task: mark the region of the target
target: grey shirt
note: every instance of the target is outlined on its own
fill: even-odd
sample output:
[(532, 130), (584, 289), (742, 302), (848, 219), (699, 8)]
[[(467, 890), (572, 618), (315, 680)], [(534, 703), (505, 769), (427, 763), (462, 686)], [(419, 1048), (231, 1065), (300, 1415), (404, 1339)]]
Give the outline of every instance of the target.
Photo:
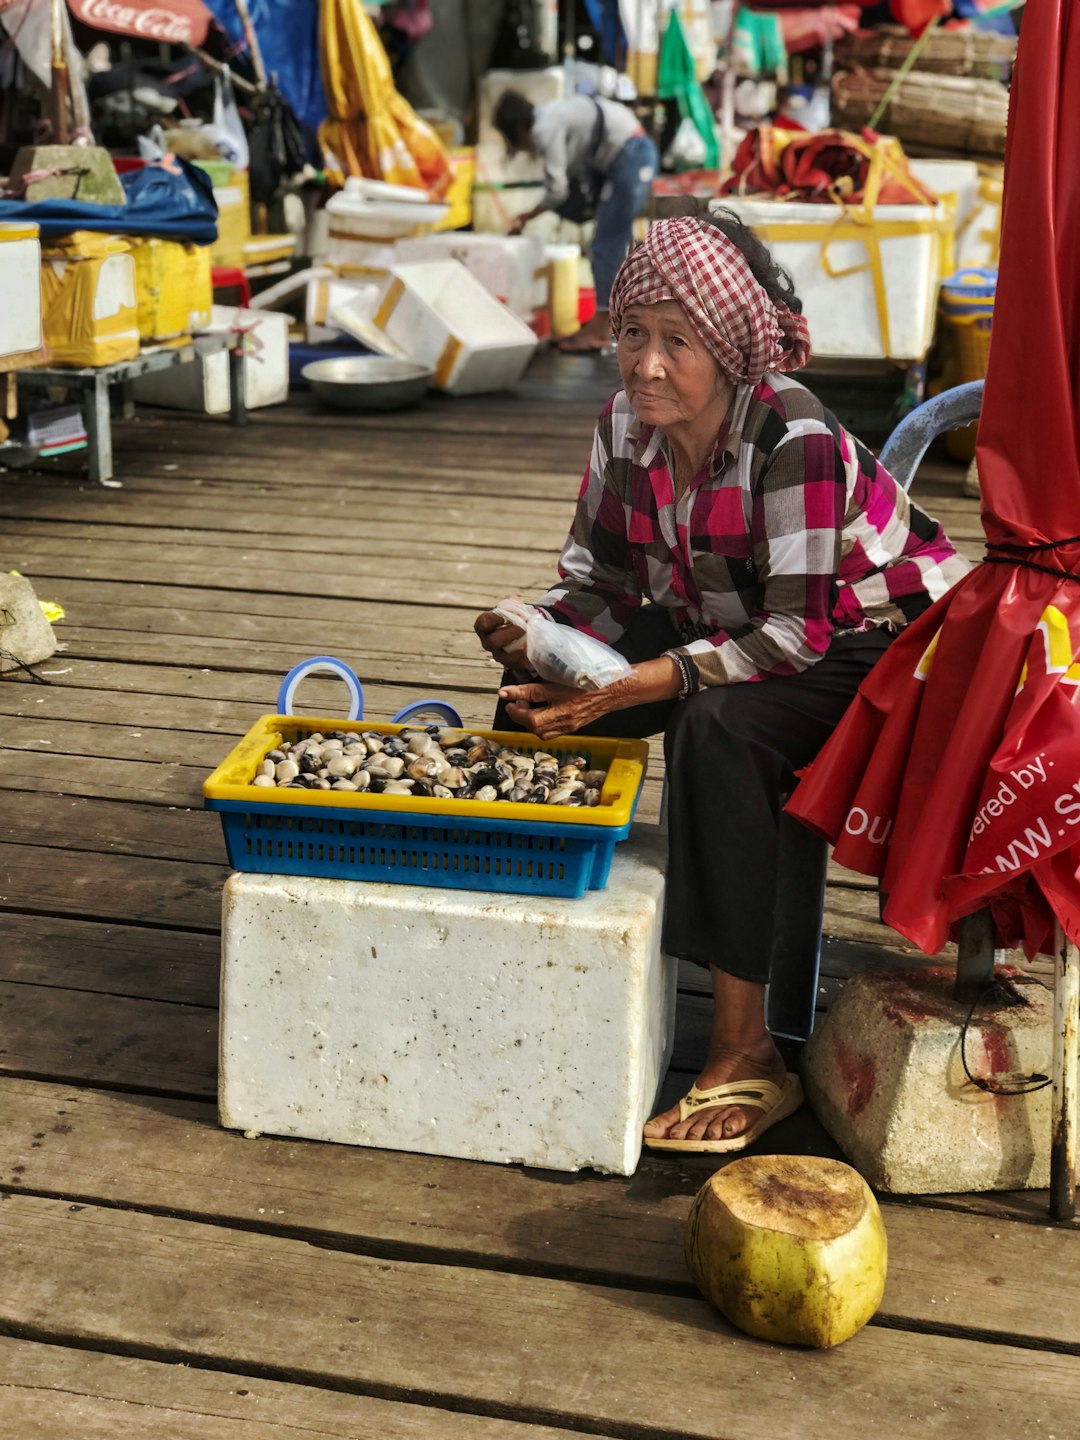
[(534, 148), (543, 161), (545, 174), (545, 193), (539, 204), (542, 209), (552, 209), (566, 199), (569, 192), (569, 176), (587, 168), (596, 125), (596, 102), (600, 106), (603, 116), (603, 127), (599, 146), (592, 162), (593, 168), (603, 173), (609, 169), (620, 150), (633, 135), (643, 133), (638, 119), (629, 108), (618, 102), (577, 95), (568, 99), (550, 102), (536, 108), (531, 134)]

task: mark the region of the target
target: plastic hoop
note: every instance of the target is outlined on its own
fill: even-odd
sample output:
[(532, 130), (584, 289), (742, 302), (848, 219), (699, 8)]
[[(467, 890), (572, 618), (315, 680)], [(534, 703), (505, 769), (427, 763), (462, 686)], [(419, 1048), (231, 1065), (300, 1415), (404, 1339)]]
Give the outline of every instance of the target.
[(457, 711), (446, 702), (436, 699), (426, 699), (413, 702), (399, 710), (392, 718), (392, 723), (403, 723), (419, 715), (436, 715), (443, 719), (450, 726), (461, 727), (463, 723)]
[(332, 656), (317, 656), (302, 662), (292, 668), (285, 677), (278, 692), (277, 703), (277, 713), (284, 716), (291, 715), (294, 696), (300, 682), (313, 673), (331, 673), (343, 680), (350, 692), (350, 708), (347, 720), (356, 721), (362, 718), (364, 705), (362, 685), (358, 677), (344, 661)]

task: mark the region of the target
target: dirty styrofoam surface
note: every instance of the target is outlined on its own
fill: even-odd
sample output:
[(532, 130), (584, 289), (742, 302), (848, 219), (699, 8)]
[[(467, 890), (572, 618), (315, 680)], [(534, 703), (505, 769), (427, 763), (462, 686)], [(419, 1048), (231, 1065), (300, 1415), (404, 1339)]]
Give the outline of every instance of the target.
[(674, 1023), (675, 964), (660, 953), (664, 846), (651, 827), (639, 827), (616, 849), (608, 887), (573, 900), (333, 880), (233, 874), (224, 889), (219, 1102), (222, 1125), (236, 1129), (572, 1171), (585, 1167), (621, 1174), (634, 1172), (642, 1134), (668, 1063)]

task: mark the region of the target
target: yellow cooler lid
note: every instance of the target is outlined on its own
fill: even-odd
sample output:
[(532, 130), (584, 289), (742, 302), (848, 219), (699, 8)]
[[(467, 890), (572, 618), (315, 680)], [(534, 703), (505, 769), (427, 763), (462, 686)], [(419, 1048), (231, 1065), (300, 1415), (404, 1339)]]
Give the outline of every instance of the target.
[(0, 222), (0, 243), (22, 240), (39, 238), (39, 226), (33, 222), (23, 221)]

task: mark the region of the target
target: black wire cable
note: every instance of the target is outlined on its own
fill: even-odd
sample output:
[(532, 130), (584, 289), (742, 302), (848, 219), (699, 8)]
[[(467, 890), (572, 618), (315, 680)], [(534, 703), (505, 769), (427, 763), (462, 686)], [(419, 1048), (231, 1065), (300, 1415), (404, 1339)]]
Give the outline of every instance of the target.
[(1000, 1004), (1011, 1006), (1025, 1006), (1029, 1003), (1008, 983), (993, 979), (980, 988), (971, 1003), (960, 1031), (960, 1055), (966, 1077), (975, 1086), (986, 1093), (1002, 1096), (1019, 1096), (1033, 1093), (1051, 1084), (1051, 1077), (1036, 1072), (1022, 1078), (1022, 1084), (1012, 1087), (998, 1086), (991, 1081), (973, 1074), (967, 1059), (967, 1034), (978, 1005), (993, 995)]

